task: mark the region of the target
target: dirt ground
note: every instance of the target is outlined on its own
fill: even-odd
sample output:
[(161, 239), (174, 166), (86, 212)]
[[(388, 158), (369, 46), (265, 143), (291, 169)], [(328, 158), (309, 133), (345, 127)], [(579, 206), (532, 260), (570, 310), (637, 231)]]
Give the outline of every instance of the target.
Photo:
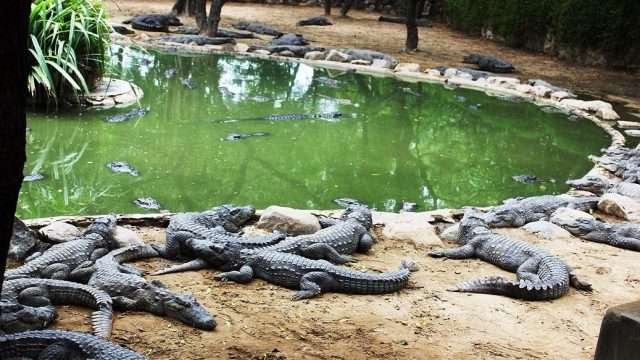
[[(568, 295), (555, 301), (527, 302), (496, 296), (447, 292), (454, 284), (480, 276), (496, 275), (513, 276), (479, 260), (443, 260), (426, 257), (427, 248), (418, 248), (408, 243), (385, 239), (377, 229), (378, 241), (371, 254), (358, 256), (353, 268), (381, 271), (397, 268), (402, 259), (413, 259), (421, 268), (413, 274), (410, 287), (398, 293), (378, 296), (330, 294), (299, 302), (290, 301), (292, 291), (256, 279), (248, 285), (216, 282), (213, 269), (157, 277), (175, 291), (191, 293), (217, 317), (218, 327), (212, 332), (196, 330), (175, 321), (143, 313), (116, 313), (112, 340), (141, 352), (153, 359), (507, 359), (591, 359), (595, 350), (601, 318), (608, 307), (636, 300), (640, 289), (640, 263), (637, 253), (571, 238), (564, 240), (543, 240), (517, 229), (505, 231), (550, 250), (575, 267), (582, 278), (592, 283), (595, 290), (592, 294), (578, 292), (572, 289)], [(56, 328), (90, 331), (89, 310), (62, 306)], [(164, 242), (164, 228), (144, 228), (136, 230), (146, 242)], [(151, 272), (169, 265), (166, 260), (154, 259), (135, 264)]]
[[(320, 27), (296, 27), (295, 22), (306, 17), (321, 15), (323, 10), (319, 7), (227, 3), (222, 10), (222, 27), (228, 27), (236, 21), (259, 21), (285, 31), (301, 33), (315, 45), (330, 47), (356, 47), (373, 49), (389, 53), (403, 62), (411, 62), (420, 63), (425, 69), (441, 65), (459, 67), (469, 67), (461, 63), (463, 56), (472, 53), (490, 54), (511, 61), (519, 71), (515, 75), (522, 79), (541, 78), (557, 85), (569, 88), (575, 91), (621, 104), (629, 104), (628, 110), (640, 113), (640, 75), (594, 67), (576, 65), (561, 61), (550, 56), (510, 48), (491, 41), (454, 31), (443, 25), (437, 24), (431, 28), (420, 28), (420, 47), (418, 52), (409, 54), (401, 52), (405, 39), (405, 25), (377, 22), (379, 14), (362, 11), (352, 11), (346, 19), (338, 16), (339, 11), (334, 8), (332, 19), (334, 26)], [(130, 16), (154, 12), (165, 13), (171, 9), (173, 1), (167, 0), (111, 0), (105, 1), (114, 22), (118, 22)], [(182, 21), (193, 26), (193, 20), (184, 16)]]

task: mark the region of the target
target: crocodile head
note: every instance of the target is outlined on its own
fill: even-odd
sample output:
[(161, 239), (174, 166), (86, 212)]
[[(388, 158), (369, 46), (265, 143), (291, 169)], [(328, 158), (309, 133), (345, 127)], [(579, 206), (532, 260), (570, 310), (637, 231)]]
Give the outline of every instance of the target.
[(489, 233), (489, 229), (484, 217), (482, 213), (472, 209), (468, 209), (465, 213), (463, 218), (460, 223), (458, 233), (458, 242), (465, 244), (476, 236), (485, 233)]
[(173, 15), (167, 15), (167, 24), (171, 26), (182, 26), (183, 24), (178, 17), (177, 17)]
[(247, 249), (241, 244), (235, 241), (228, 241), (226, 242), (202, 243), (203, 246), (197, 249), (197, 253), (213, 267), (225, 271), (230, 271), (239, 269), (245, 262), (243, 251)]
[(252, 218), (255, 213), (255, 208), (251, 206), (220, 205), (222, 206), (215, 207), (202, 213), (201, 217), (203, 221), (209, 223), (209, 226), (213, 227), (222, 225), (227, 231), (235, 232), (239, 231), (240, 227)]
[(493, 209), (485, 215), (484, 219), (487, 225), (494, 227), (519, 227), (524, 225), (525, 220), (520, 211), (515, 205), (502, 205), (504, 206), (497, 207)]
[(176, 294), (169, 291), (165, 291), (157, 298), (161, 301), (164, 312), (168, 317), (173, 318), (196, 328), (204, 330), (214, 330), (217, 324), (212, 315), (190, 294)]
[(85, 237), (90, 236), (95, 237), (95, 241), (100, 241), (100, 237), (105, 244), (97, 244), (97, 247), (115, 247), (109, 242), (113, 241), (113, 234), (115, 230), (117, 223), (117, 219), (115, 215), (108, 215), (101, 217), (97, 218), (87, 229), (84, 234)]
[(610, 182), (606, 179), (599, 176), (588, 175), (580, 179), (568, 180), (566, 184), (576, 189), (581, 190), (587, 191), (591, 192), (595, 194), (602, 194), (611, 187)]
[(592, 233), (596, 231), (601, 230), (599, 224), (596, 220), (585, 217), (580, 218), (563, 219), (560, 225), (566, 230), (572, 234), (576, 236), (583, 236), (587, 234)]
[(0, 330), (9, 333), (43, 329), (53, 322), (57, 317), (57, 312), (53, 306), (32, 307), (2, 300), (0, 303)]

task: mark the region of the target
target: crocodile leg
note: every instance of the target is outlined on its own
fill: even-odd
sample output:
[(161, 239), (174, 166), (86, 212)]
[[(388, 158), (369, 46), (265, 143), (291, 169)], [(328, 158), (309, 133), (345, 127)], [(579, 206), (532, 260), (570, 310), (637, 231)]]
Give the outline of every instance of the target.
[(366, 253), (370, 250), (373, 245), (375, 241), (373, 237), (367, 232), (367, 233), (363, 234), (360, 239), (358, 245), (357, 250), (362, 253)]
[(200, 259), (196, 259), (186, 263), (175, 265), (158, 271), (151, 274), (151, 276), (163, 275), (165, 274), (181, 272), (190, 271), (194, 271), (208, 268), (209, 264), (204, 260)]
[(39, 307), (52, 305), (49, 298), (48, 293), (46, 289), (36, 286), (30, 287), (23, 290), (18, 294), (18, 302), (21, 304), (34, 307)]
[(166, 242), (166, 246), (154, 246), (154, 247), (161, 257), (169, 259), (175, 259), (180, 253), (180, 249), (185, 242), (189, 239), (193, 238), (195, 235), (192, 233), (184, 231), (178, 231), (170, 235), (172, 236), (167, 236)]
[(472, 244), (468, 244), (463, 246), (455, 248), (435, 251), (428, 253), (429, 256), (438, 258), (441, 257), (445, 257), (449, 259), (466, 259), (475, 257), (475, 250)]
[(569, 268), (569, 273), (570, 285), (576, 289), (585, 291), (589, 292), (593, 291), (592, 286), (590, 283), (580, 280), (577, 276), (577, 275), (573, 269)]
[(109, 251), (108, 249), (104, 248), (99, 248), (97, 249), (96, 249), (91, 253), (90, 258), (91, 261), (94, 261), (102, 257), (108, 253)]
[(329, 290), (336, 287), (337, 283), (335, 279), (329, 274), (325, 272), (311, 272), (302, 276), (300, 283), (300, 291), (295, 293), (292, 299), (295, 301), (314, 297), (320, 294), (324, 288), (324, 290)]
[(118, 270), (123, 273), (139, 276), (143, 276), (146, 272), (143, 270), (130, 265), (120, 264), (118, 266)]
[(37, 360), (59, 360), (57, 359), (72, 360), (82, 359), (86, 358), (86, 354), (79, 348), (79, 346), (71, 341), (66, 341), (62, 340), (49, 345), (38, 354)]
[(231, 281), (243, 284), (250, 282), (253, 278), (254, 274), (253, 270), (249, 265), (245, 265), (241, 267), (239, 271), (233, 271), (221, 273), (215, 276), (215, 279), (222, 281)]
[(122, 310), (138, 310), (139, 306), (138, 301), (129, 298), (124, 296), (114, 296), (116, 297), (112, 297), (112, 299), (114, 306), (115, 307)]
[(50, 265), (42, 270), (41, 274), (43, 278), (47, 278), (60, 280), (64, 280), (68, 278), (70, 271), (69, 267), (65, 264), (59, 263)]
[(95, 271), (95, 263), (92, 261), (86, 261), (71, 271), (68, 277), (69, 280), (80, 283), (86, 284), (89, 280), (92, 275)]
[(329, 245), (324, 243), (318, 243), (303, 247), (302, 247), (299, 254), (310, 259), (325, 259), (335, 264), (344, 264), (350, 262), (356, 262), (351, 256), (346, 255), (342, 255)]

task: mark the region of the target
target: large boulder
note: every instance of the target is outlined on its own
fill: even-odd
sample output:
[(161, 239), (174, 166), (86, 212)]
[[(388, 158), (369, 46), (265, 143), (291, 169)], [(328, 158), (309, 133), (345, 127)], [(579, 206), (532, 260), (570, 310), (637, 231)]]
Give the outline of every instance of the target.
[(431, 215), (424, 213), (401, 213), (401, 214), (382, 212), (372, 212), (372, 219), (374, 224), (384, 225), (382, 233), (387, 238), (391, 240), (409, 242), (417, 247), (423, 247), (442, 246), (442, 242), (436, 233), (434, 226), (428, 222), (435, 220)]
[(327, 55), (326, 54), (325, 60), (329, 61), (340, 62), (347, 62), (351, 60), (350, 56), (339, 51), (334, 49), (331, 49)]
[(394, 71), (397, 72), (420, 72), (421, 70), (420, 65), (416, 63), (400, 63), (395, 67)]
[(10, 243), (8, 257), (13, 260), (22, 261), (32, 252), (37, 245), (39, 241), (37, 233), (26, 226), (22, 221), (17, 218), (14, 218), (13, 229), (13, 234)]
[(283, 231), (290, 235), (311, 234), (321, 229), (320, 224), (316, 216), (307, 211), (294, 209), (286, 207), (275, 206), (271, 206), (264, 210), (256, 226), (261, 229), (272, 231), (274, 230)]
[(544, 221), (537, 221), (526, 224), (522, 228), (524, 230), (532, 234), (547, 240), (552, 240), (560, 238), (568, 238), (572, 235), (566, 230), (550, 222)]
[(591, 215), (585, 212), (574, 209), (566, 208), (560, 208), (553, 212), (550, 218), (550, 222), (561, 227), (574, 223), (578, 219), (585, 219), (594, 220), (595, 218)]
[(325, 52), (319, 51), (309, 51), (311, 52), (307, 52), (304, 56), (305, 59), (310, 60), (324, 60), (325, 58)]
[(561, 104), (571, 108), (582, 110), (592, 113), (601, 118), (605, 120), (617, 120), (621, 118), (613, 109), (612, 104), (602, 101), (598, 100), (590, 101), (586, 101), (574, 99), (565, 99), (561, 100)]
[(629, 197), (623, 195), (612, 193), (607, 193), (603, 195), (598, 203), (598, 209), (603, 212), (629, 221), (636, 221), (640, 220), (640, 203)]
[(618, 306), (608, 309), (602, 322), (598, 339), (595, 356), (594, 360), (618, 360), (637, 359), (640, 346), (640, 301)]
[(459, 223), (447, 227), (444, 231), (441, 232), (440, 237), (440, 238), (444, 240), (453, 242), (457, 242), (459, 233)]
[(76, 227), (70, 224), (63, 222), (59, 221), (55, 221), (49, 225), (44, 227), (39, 230), (41, 235), (49, 242), (54, 243), (61, 243), (69, 241), (74, 239), (78, 237), (82, 234), (80, 230)]

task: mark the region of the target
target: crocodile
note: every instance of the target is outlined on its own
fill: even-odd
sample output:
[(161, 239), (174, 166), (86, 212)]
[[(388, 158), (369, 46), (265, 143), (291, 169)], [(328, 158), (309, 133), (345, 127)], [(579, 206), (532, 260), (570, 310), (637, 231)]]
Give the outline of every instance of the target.
[(288, 33), (276, 37), (268, 43), (268, 46), (304, 46), (309, 44), (309, 41), (304, 38), (301, 34)]
[(212, 37), (201, 35), (165, 35), (167, 36), (162, 36), (152, 39), (155, 41), (159, 41), (171, 43), (188, 44), (194, 44), (199, 46), (208, 45), (236, 44), (235, 39), (228, 37)]
[(170, 79), (174, 77), (178, 74), (178, 70), (174, 68), (170, 68), (166, 70), (165, 71), (165, 77), (168, 79)]
[(278, 36), (283, 34), (283, 33), (275, 29), (259, 23), (239, 22), (232, 25), (234, 28), (255, 33), (273, 36)]
[(134, 177), (138, 177), (139, 176), (139, 172), (137, 169), (127, 162), (123, 161), (113, 161), (106, 164), (106, 167), (116, 173), (119, 173), (128, 174)]
[(620, 224), (608, 224), (592, 218), (584, 217), (582, 218), (577, 218), (563, 219), (562, 222), (556, 222), (556, 225), (560, 226), (574, 235), (580, 237), (584, 240), (601, 243), (624, 249), (636, 251), (640, 251), (640, 225), (628, 223)]
[(30, 258), (24, 265), (6, 272), (5, 277), (7, 279), (27, 277), (33, 277), (48, 278), (62, 280), (66, 280), (70, 272), (81, 264), (88, 260), (94, 260), (108, 252), (109, 250), (117, 245), (112, 237), (116, 226), (116, 217), (112, 215), (96, 219), (94, 223), (89, 226), (82, 236), (74, 240), (54, 245), (40, 255), (34, 258)]
[[(180, 213), (172, 216), (166, 231), (166, 247), (156, 247), (163, 258), (174, 259), (181, 257), (194, 258), (194, 254), (189, 252), (189, 248), (184, 247), (185, 240), (193, 238), (217, 238), (230, 239), (235, 236), (228, 232), (239, 232), (242, 225), (251, 219), (255, 213), (255, 208), (251, 206), (238, 206), (226, 204), (201, 212)], [(257, 245), (271, 245), (270, 240), (264, 239), (257, 239)], [(243, 241), (250, 245), (255, 242), (250, 238), (237, 238), (237, 241)], [(262, 240), (268, 241), (265, 244)]]
[(571, 286), (583, 291), (591, 291), (591, 285), (578, 279), (572, 268), (559, 258), (542, 249), (520, 240), (491, 232), (481, 213), (472, 210), (468, 210), (461, 221), (457, 240), (462, 246), (451, 249), (432, 251), (428, 256), (435, 257), (445, 257), (449, 259), (461, 259), (478, 258), (506, 270), (517, 274), (517, 280), (513, 281), (502, 277), (485, 277), (460, 284), (450, 291), (500, 295), (527, 300), (548, 300), (558, 298), (566, 294)]
[(6, 301), (17, 302), (23, 305), (37, 307), (48, 306), (52, 304), (68, 304), (85, 306), (96, 310), (91, 316), (94, 335), (106, 338), (110, 337), (112, 326), (112, 301), (110, 296), (105, 292), (86, 285), (68, 281), (48, 279), (30, 278), (24, 278), (5, 281), (3, 285), (2, 299)]
[(305, 114), (301, 113), (283, 114), (278, 114), (270, 115), (259, 118), (259, 119), (267, 121), (290, 121), (312, 119), (337, 119), (342, 117), (344, 113), (338, 112), (329, 112), (325, 113), (313, 113)]
[(265, 241), (260, 242), (256, 241), (248, 243), (218, 236), (206, 240), (196, 238), (192, 238), (184, 242), (184, 246), (190, 249), (191, 253), (196, 254), (197, 258), (189, 262), (170, 267), (151, 274), (158, 275), (187, 271), (193, 271), (217, 265), (216, 255), (211, 253), (209, 246), (212, 242), (222, 243), (229, 242), (235, 242), (249, 252), (272, 251), (300, 255), (312, 259), (326, 259), (333, 263), (340, 264), (355, 261), (350, 255), (356, 252), (367, 253), (374, 243), (374, 238), (368, 233), (372, 225), (371, 211), (366, 207), (358, 205), (347, 208), (340, 219), (325, 218), (325, 225), (322, 229), (312, 234), (289, 237), (276, 243), (278, 234), (276, 232), (272, 237), (274, 244), (270, 245)]
[(16, 217), (14, 217), (12, 238), (11, 238), (9, 247), (8, 258), (17, 261), (23, 261), (31, 254), (35, 252), (41, 252), (48, 248), (49, 244), (44, 243), (41, 239), (38, 232), (32, 230)]
[(461, 73), (466, 74), (471, 77), (471, 81), (476, 81), (480, 79), (485, 79), (493, 75), (489, 72), (477, 70), (466, 68), (452, 68), (445, 66), (438, 66), (433, 69), (439, 71), (441, 76), (445, 76), (447, 74), (447, 70), (452, 69), (453, 74), (458, 74), (459, 77)]
[(640, 202), (640, 184), (624, 181), (616, 183), (611, 182), (604, 177), (592, 175), (588, 175), (579, 179), (569, 180), (565, 183), (578, 190), (588, 191), (598, 195), (602, 195), (606, 193), (613, 193), (629, 197)]
[(77, 279), (85, 279), (89, 276), (88, 285), (104, 291), (112, 297), (114, 308), (129, 311), (145, 311), (153, 314), (172, 318), (199, 329), (208, 330), (214, 330), (216, 326), (215, 320), (203, 306), (199, 304), (193, 296), (188, 294), (177, 294), (172, 292), (162, 283), (158, 281), (147, 281), (142, 277), (143, 271), (131, 266), (121, 265), (124, 262), (159, 256), (158, 252), (150, 245), (137, 245), (114, 250), (93, 263), (87, 262), (76, 270), (73, 275)]
[(463, 63), (473, 64), (477, 65), (479, 69), (483, 71), (487, 71), (495, 73), (510, 73), (515, 70), (514, 66), (510, 63), (497, 59), (493, 57), (476, 54), (470, 54), (472, 55), (464, 56)]
[(144, 197), (146, 198), (140, 198), (133, 200), (133, 204), (141, 208), (149, 210), (158, 210), (162, 208), (161, 204), (156, 200), (154, 198), (148, 197)]
[(127, 20), (123, 21), (123, 24), (130, 24), (133, 29), (146, 31), (167, 32), (169, 31), (169, 26), (181, 26), (183, 25), (179, 19), (173, 15), (150, 14), (144, 15), (135, 16)]
[(44, 329), (56, 320), (58, 315), (56, 309), (51, 305), (35, 307), (21, 304), (14, 301), (0, 300), (0, 334), (5, 333), (11, 333), (32, 330)]
[(312, 17), (301, 20), (296, 23), (296, 26), (330, 26), (334, 24), (325, 17), (321, 16), (315, 16), (317, 17)]
[(601, 166), (627, 182), (636, 183), (640, 183), (640, 149), (633, 149), (622, 147), (618, 148), (604, 150), (604, 155), (600, 157), (595, 157), (594, 160)]
[(249, 283), (255, 276), (276, 285), (300, 290), (293, 295), (293, 300), (300, 300), (316, 296), (323, 292), (338, 292), (360, 294), (379, 294), (395, 292), (405, 288), (408, 283), (410, 272), (416, 270), (414, 264), (403, 262), (399, 270), (378, 274), (355, 271), (347, 268), (339, 267), (324, 260), (312, 260), (297, 255), (271, 251), (257, 251), (245, 250), (235, 242), (210, 244), (210, 248), (219, 265), (225, 272), (216, 275), (216, 279), (223, 281), (233, 281), (239, 283)]
[(189, 76), (189, 77), (181, 79), (181, 84), (186, 88), (190, 90), (191, 90), (195, 89), (196, 85), (195, 87), (193, 80), (191, 76)]
[(7, 335), (0, 335), (0, 358), (9, 360), (10, 359), (80, 359), (103, 360), (146, 360), (145, 356), (95, 336), (83, 333), (57, 330), (36, 330)]
[(534, 175), (530, 175), (526, 174), (524, 175), (515, 175), (511, 177), (513, 181), (521, 183), (529, 184), (533, 184), (538, 183), (544, 181)]
[(136, 108), (129, 111), (125, 113), (113, 115), (105, 118), (105, 121), (109, 123), (118, 123), (122, 122), (127, 121), (133, 118), (139, 118), (143, 116), (150, 111), (150, 107), (144, 108)]
[(263, 137), (272, 135), (268, 132), (254, 132), (250, 133), (232, 133), (227, 135), (221, 140), (226, 141), (236, 141), (248, 139), (254, 137)]
[(45, 175), (40, 173), (36, 173), (32, 172), (31, 174), (24, 176), (23, 181), (24, 182), (33, 182), (40, 181), (45, 179)]
[(503, 205), (495, 207), (488, 211), (485, 216), (488, 225), (494, 227), (519, 227), (531, 222), (542, 220), (547, 220), (553, 212), (559, 208), (567, 207), (585, 211), (597, 207), (598, 197), (590, 197), (576, 198), (564, 196), (543, 195), (521, 199), (511, 199), (506, 201)]
[(269, 45), (265, 46), (257, 45), (251, 45), (247, 51), (250, 52), (254, 52), (257, 50), (265, 50), (272, 54), (277, 53), (288, 51), (294, 54), (294, 56), (300, 58), (304, 57), (307, 53), (312, 52), (323, 52), (327, 49), (320, 47), (303, 46), (295, 45)]

